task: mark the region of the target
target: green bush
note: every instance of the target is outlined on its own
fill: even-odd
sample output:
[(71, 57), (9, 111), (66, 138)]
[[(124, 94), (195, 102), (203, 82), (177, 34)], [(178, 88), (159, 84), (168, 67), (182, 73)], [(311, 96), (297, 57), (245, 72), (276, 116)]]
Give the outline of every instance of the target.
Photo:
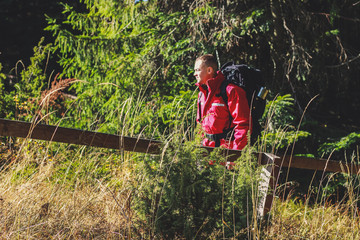
[(283, 152), (287, 150), (291, 145), (302, 139), (305, 139), (312, 135), (311, 133), (297, 129), (296, 124), (301, 125), (297, 122), (300, 118), (296, 116), (294, 109), (294, 100), (289, 93), (282, 96), (277, 96), (274, 100), (270, 101), (266, 104), (265, 112), (261, 121), (264, 126), (264, 130), (262, 136), (262, 140), (261, 144), (263, 144), (267, 152), (273, 152), (278, 151)]
[[(228, 170), (218, 163), (226, 161), (215, 151), (208, 157), (204, 157), (200, 148), (194, 148), (194, 144), (189, 142), (183, 146), (179, 140), (173, 140), (164, 150), (164, 154), (160, 157), (147, 157), (143, 164), (143, 171), (139, 174), (144, 176), (142, 186), (137, 192), (138, 203), (136, 209), (142, 215), (143, 227), (149, 227), (150, 237), (156, 237), (168, 239), (172, 239), (177, 237), (189, 239), (202, 239), (207, 237), (211, 234), (215, 234), (215, 238), (220, 236), (235, 237), (250, 223), (253, 216), (253, 210), (254, 192), (257, 187), (256, 168), (256, 162), (246, 154), (236, 162), (235, 170)], [(217, 161), (214, 165), (209, 165), (210, 160)]]
[(324, 154), (327, 156), (332, 156), (331, 159), (338, 158), (340, 161), (344, 157), (346, 158), (343, 160), (352, 161), (358, 161), (359, 155), (360, 137), (360, 133), (354, 132), (353, 132), (343, 137), (336, 141), (325, 143), (324, 143), (318, 148), (319, 153)]
[(5, 75), (0, 75), (1, 85), (0, 83), (1, 93), (1, 108), (0, 113), (2, 117), (9, 118), (13, 118), (30, 121), (36, 114), (46, 115), (50, 109), (44, 109), (44, 104), (41, 104), (41, 94), (48, 86), (48, 80), (45, 71), (47, 58), (52, 49), (52, 44), (43, 45), (43, 37), (35, 48), (34, 46), (34, 55), (30, 58), (31, 64), (23, 69), (20, 73), (19, 81), (12, 85), (8, 90), (4, 89), (4, 83)]

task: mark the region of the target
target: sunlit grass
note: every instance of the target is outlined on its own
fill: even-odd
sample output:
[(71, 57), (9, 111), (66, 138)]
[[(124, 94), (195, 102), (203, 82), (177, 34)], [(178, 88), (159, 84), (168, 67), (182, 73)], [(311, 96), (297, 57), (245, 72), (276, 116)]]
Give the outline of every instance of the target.
[[(12, 151), (2, 144), (0, 182), (0, 239), (94, 239), (137, 239), (146, 238), (169, 239), (169, 229), (175, 228), (174, 238), (197, 238), (220, 239), (225, 238), (246, 239), (356, 239), (360, 237), (358, 212), (357, 208), (358, 178), (349, 176), (346, 180), (347, 192), (344, 200), (333, 206), (326, 198), (326, 180), (323, 186), (316, 186), (321, 192), (314, 193), (309, 190), (315, 202), (289, 198), (284, 201), (275, 201), (269, 215), (262, 219), (256, 219), (256, 203), (258, 195), (258, 171), (251, 156), (254, 149), (250, 148), (242, 157), (232, 172), (219, 165), (208, 167), (208, 160), (225, 161), (215, 153), (205, 158), (197, 147), (199, 140), (190, 138), (197, 130), (178, 125), (185, 119), (186, 112), (175, 111), (170, 113), (177, 125), (168, 129), (169, 135), (160, 136), (164, 142), (163, 152), (159, 155), (140, 154), (121, 151), (54, 143), (25, 139), (18, 139), (13, 142)], [(138, 130), (140, 116), (148, 116), (150, 109), (137, 106), (143, 104), (142, 100), (132, 98), (119, 105), (118, 118), (121, 124), (116, 132), (126, 135), (142, 135), (145, 131)], [(188, 225), (183, 232), (176, 221), (181, 219)], [(171, 105), (190, 105), (182, 99), (175, 100)], [(208, 215), (203, 219), (196, 215), (198, 211)], [(209, 201), (210, 211), (204, 208), (204, 201)], [(271, 145), (269, 149), (274, 149), (281, 139)], [(190, 220), (180, 214), (187, 213)], [(285, 135), (279, 131), (278, 135), (281, 138)], [(260, 148), (265, 148), (265, 144), (259, 144)], [(202, 202), (198, 201), (194, 196), (198, 196)], [(211, 196), (219, 196), (215, 201)], [(218, 216), (211, 211), (219, 211)], [(245, 212), (240, 211), (246, 205)], [(204, 194), (197, 189), (204, 189)], [(209, 216), (217, 217), (216, 221)], [(214, 188), (219, 192), (211, 192)], [(236, 215), (239, 211), (241, 216)]]
[(307, 205), (301, 202), (290, 199), (284, 202), (277, 202), (274, 206), (271, 218), (271, 222), (263, 234), (265, 239), (360, 239), (360, 233), (359, 216), (354, 214), (354, 209), (351, 205), (345, 204), (338, 205), (324, 204)]

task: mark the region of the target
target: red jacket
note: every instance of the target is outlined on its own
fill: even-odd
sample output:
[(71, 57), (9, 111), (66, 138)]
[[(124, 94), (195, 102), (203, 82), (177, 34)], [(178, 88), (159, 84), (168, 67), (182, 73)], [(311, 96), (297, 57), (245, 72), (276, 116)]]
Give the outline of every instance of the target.
[[(196, 84), (199, 88), (197, 120), (201, 125), (205, 133), (210, 134), (216, 134), (223, 133), (224, 130), (229, 128), (234, 128), (233, 137), (232, 141), (221, 139), (220, 145), (230, 149), (241, 150), (247, 145), (247, 135), (250, 128), (251, 130), (250, 121), (250, 112), (245, 91), (240, 87), (233, 84), (229, 84), (226, 89), (226, 91), (228, 98), (228, 107), (220, 94), (220, 85), (225, 79), (223, 74), (219, 71), (216, 77), (208, 80), (205, 85), (201, 86)], [(203, 140), (203, 145), (206, 146), (215, 147), (215, 142), (205, 138)]]

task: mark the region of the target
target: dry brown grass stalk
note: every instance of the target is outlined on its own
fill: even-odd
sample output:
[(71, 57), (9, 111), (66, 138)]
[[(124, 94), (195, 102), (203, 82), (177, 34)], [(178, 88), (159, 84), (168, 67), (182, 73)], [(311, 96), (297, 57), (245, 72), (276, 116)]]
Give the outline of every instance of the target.
[(301, 203), (297, 203), (291, 199), (284, 202), (277, 202), (274, 209), (271, 223), (265, 233), (264, 232), (265, 239), (360, 239), (360, 230), (359, 217), (353, 215), (353, 207), (347, 204), (343, 205), (326, 205), (308, 206)]
[(64, 90), (70, 86), (70, 84), (76, 82), (74, 81), (80, 81), (74, 78), (61, 79), (63, 78), (58, 79), (59, 75), (58, 73), (54, 78), (54, 80), (52, 81), (50, 89), (45, 90), (41, 92), (41, 96), (39, 101), (38, 102), (40, 109), (39, 114), (42, 118), (43, 116), (43, 112), (42, 114), (41, 109), (47, 109), (50, 107), (61, 110), (61, 114), (63, 115), (64, 111), (63, 107), (61, 103), (65, 101), (65, 97), (69, 94), (64, 94)]
[(141, 234), (134, 228), (134, 215), (131, 208), (131, 190), (127, 187), (128, 172), (117, 171), (118, 178), (123, 177), (123, 185), (112, 189), (100, 180), (92, 184), (84, 183), (79, 179), (73, 186), (68, 186), (66, 182), (53, 181), (55, 170), (55, 162), (38, 159), (39, 164), (34, 172), (28, 175), (27, 170), (31, 164), (35, 162), (34, 159), (24, 159), (27, 155), (23, 154), (22, 159), (5, 172), (1, 172), (0, 191), (0, 239), (112, 239), (137, 238)]

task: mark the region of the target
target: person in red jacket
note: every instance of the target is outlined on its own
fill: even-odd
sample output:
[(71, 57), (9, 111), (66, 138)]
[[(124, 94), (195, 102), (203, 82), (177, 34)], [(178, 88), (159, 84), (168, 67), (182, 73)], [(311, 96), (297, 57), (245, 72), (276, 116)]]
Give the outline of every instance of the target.
[(199, 89), (198, 103), (197, 122), (200, 123), (204, 132), (204, 138), (202, 142), (203, 146), (217, 147), (222, 146), (229, 149), (240, 150), (246, 146), (248, 141), (247, 137), (249, 131), (251, 131), (250, 115), (250, 111), (245, 92), (242, 88), (233, 84), (229, 84), (226, 88), (226, 93), (228, 97), (228, 102), (226, 103), (220, 94), (220, 87), (225, 78), (221, 71), (217, 71), (218, 68), (216, 58), (210, 54), (206, 54), (196, 59), (194, 68), (195, 72), (194, 75), (197, 81), (196, 84)]

